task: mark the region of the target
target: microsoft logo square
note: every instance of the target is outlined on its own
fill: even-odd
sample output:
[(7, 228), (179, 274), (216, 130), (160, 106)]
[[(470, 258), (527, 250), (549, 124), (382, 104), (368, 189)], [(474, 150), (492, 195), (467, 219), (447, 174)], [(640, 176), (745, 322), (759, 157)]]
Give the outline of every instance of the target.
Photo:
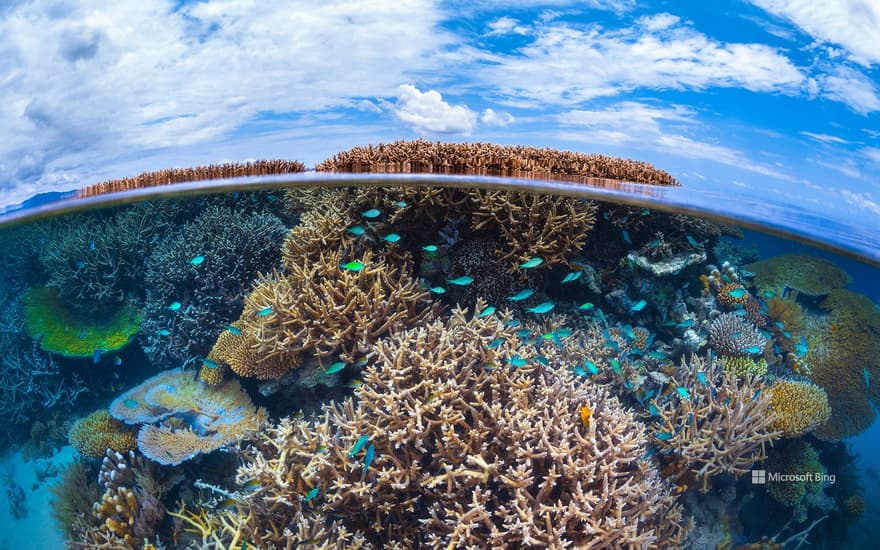
[(760, 485), (766, 484), (766, 470), (752, 470), (752, 484), (762, 484)]

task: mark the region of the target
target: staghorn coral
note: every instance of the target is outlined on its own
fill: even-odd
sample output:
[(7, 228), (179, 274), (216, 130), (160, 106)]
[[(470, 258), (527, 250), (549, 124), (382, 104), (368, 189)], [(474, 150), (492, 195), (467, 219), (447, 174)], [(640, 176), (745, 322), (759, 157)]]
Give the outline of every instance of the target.
[(32, 287), (25, 293), (24, 302), (25, 325), (28, 334), (39, 342), (41, 348), (49, 352), (68, 357), (93, 357), (99, 349), (101, 353), (119, 349), (127, 345), (138, 331), (140, 324), (140, 317), (135, 307), (129, 303), (124, 303), (116, 310), (106, 315), (100, 320), (84, 317), (69, 309), (58, 299), (56, 289), (49, 287)]
[(769, 389), (771, 400), (771, 408), (778, 418), (771, 424), (771, 430), (782, 432), (782, 437), (792, 438), (801, 436), (812, 431), (826, 422), (831, 415), (831, 411), (826, 392), (819, 387), (809, 382), (790, 380), (778, 380)]
[(121, 452), (127, 452), (136, 446), (135, 433), (122, 422), (112, 416), (108, 410), (100, 409), (87, 416), (79, 419), (73, 424), (69, 436), (70, 444), (82, 455), (87, 458), (98, 459), (104, 456), (106, 450), (111, 449)]
[(672, 453), (672, 459), (680, 459), (685, 465), (679, 469), (678, 480), (693, 476), (702, 483), (702, 491), (707, 492), (712, 476), (725, 473), (738, 476), (748, 472), (754, 462), (764, 459), (764, 447), (781, 434), (772, 428), (776, 418), (771, 409), (771, 400), (767, 392), (762, 392), (762, 378), (750, 376), (741, 378), (723, 370), (719, 361), (709, 361), (694, 355), (689, 363), (683, 360), (673, 385), (681, 388), (654, 402), (659, 411), (660, 423), (655, 440), (662, 452)]
[(851, 282), (850, 276), (833, 262), (818, 257), (802, 254), (785, 254), (746, 265), (745, 268), (755, 273), (755, 283), (760, 290), (782, 296), (786, 287), (810, 296), (819, 296), (828, 294), (832, 290), (843, 288)]
[(214, 387), (204, 385), (195, 380), (194, 372), (181, 369), (164, 371), (117, 397), (110, 405), (110, 413), (117, 419), (131, 425), (142, 424), (137, 435), (137, 447), (147, 457), (164, 465), (177, 465), (202, 453), (208, 453), (236, 442), (251, 432), (261, 429), (267, 418), (266, 411), (255, 407), (237, 380), (227, 380)]
[(591, 179), (605, 179), (662, 185), (680, 185), (671, 175), (647, 163), (595, 154), (591, 155), (523, 146), (508, 146), (485, 143), (444, 143), (421, 140), (409, 141), (398, 140), (392, 143), (356, 147), (339, 153), (317, 165), (317, 171), (341, 172), (422, 173), (486, 175), (533, 178), (562, 179), (592, 183)]
[(740, 356), (757, 355), (762, 353), (767, 343), (766, 339), (753, 323), (747, 321), (733, 313), (725, 313), (714, 319), (709, 326), (709, 345), (720, 354), (728, 356)]
[(364, 268), (357, 270), (344, 269), (340, 264), (344, 262), (340, 251), (330, 250), (314, 263), (288, 265), (291, 273), (283, 274), (276, 272), (261, 279), (246, 298), (242, 316), (236, 324), (238, 334), (223, 332), (208, 357), (219, 364), (226, 364), (237, 374), (265, 380), (279, 378), (300, 365), (302, 353), (308, 352), (323, 357), (338, 353), (351, 357), (356, 352), (364, 353), (370, 344), (389, 331), (409, 326), (434, 314), (436, 307), (429, 307), (428, 295), (404, 269), (393, 265), (368, 250), (359, 259)]
[[(374, 347), (376, 362), (366, 370), (364, 382), (356, 391), (358, 400), (329, 406), (322, 418), (302, 419), (288, 418), (258, 436), (257, 444), (249, 448), (237, 478), (240, 483), (259, 482), (259, 489), (245, 497), (246, 528), (261, 546), (280, 546), (299, 539), (283, 532), (285, 526), (312, 534), (316, 528), (313, 510), (319, 508), (356, 537), (359, 532), (386, 547), (495, 547), (532, 546), (599, 548), (676, 547), (685, 533), (680, 508), (650, 462), (639, 461), (647, 443), (645, 428), (600, 384), (578, 384), (560, 363), (518, 368), (506, 363), (527, 348), (519, 346), (514, 330), (504, 325), (509, 316), (479, 318), (457, 309), (446, 322), (436, 321), (378, 341)], [(361, 436), (368, 436), (373, 462), (365, 468), (363, 450), (355, 454), (353, 447)], [(577, 416), (582, 405), (588, 405), (593, 413), (586, 426)], [(489, 349), (486, 345), (500, 337), (506, 343)], [(317, 496), (302, 498), (317, 486)], [(475, 312), (486, 306), (478, 302)]]
[[(223, 207), (209, 207), (156, 248), (148, 259), (145, 277), (147, 290), (145, 304), (142, 310), (142, 345), (152, 363), (166, 367), (182, 363), (193, 358), (206, 355), (224, 326), (240, 315), (244, 296), (259, 273), (279, 264), (279, 247), (287, 230), (278, 218), (268, 213), (250, 213)], [(168, 305), (178, 300), (182, 305), (177, 311), (169, 310)], [(201, 262), (193, 265), (193, 258), (200, 258)]]
[(500, 234), (506, 245), (495, 250), (498, 261), (507, 266), (508, 272), (517, 272), (520, 264), (534, 257), (541, 257), (544, 261), (540, 268), (547, 268), (560, 263), (567, 264), (566, 257), (578, 253), (584, 245), (587, 235), (594, 225), (597, 207), (595, 203), (571, 198), (522, 193), (475, 190), (473, 196), (475, 207), (472, 217), (472, 229), (477, 230), (492, 229)]
[(85, 187), (77, 192), (77, 197), (86, 197), (141, 188), (175, 183), (246, 176), (285, 174), (304, 172), (305, 166), (297, 161), (274, 160), (260, 160), (243, 163), (229, 163), (183, 168), (168, 169), (143, 173), (133, 177), (110, 180)]
[(823, 486), (821, 479), (826, 470), (819, 460), (819, 454), (814, 448), (802, 439), (796, 439), (784, 447), (772, 451), (765, 462), (764, 467), (766, 471), (787, 477), (778, 480), (768, 479), (766, 485), (767, 492), (776, 501), (793, 508), (798, 506), (809, 492), (818, 492), (822, 490)]

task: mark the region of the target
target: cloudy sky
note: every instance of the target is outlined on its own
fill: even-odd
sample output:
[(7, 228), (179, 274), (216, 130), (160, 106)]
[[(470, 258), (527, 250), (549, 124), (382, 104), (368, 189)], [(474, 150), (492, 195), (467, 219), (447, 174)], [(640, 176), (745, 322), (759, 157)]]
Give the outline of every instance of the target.
[(291, 158), (311, 166), (340, 149), (373, 142), (417, 138), (546, 146), (646, 159), (675, 174), (686, 186), (726, 186), (744, 191), (773, 189), (796, 200), (833, 201), (861, 214), (880, 218), (880, 3), (876, 0), (769, 0), (694, 2), (623, 0), (540, 1), (390, 0), (299, 2), (216, 0), (197, 2), (154, 0), (0, 1), (0, 206), (16, 203), (38, 192), (76, 188), (98, 181), (162, 168), (261, 158)]

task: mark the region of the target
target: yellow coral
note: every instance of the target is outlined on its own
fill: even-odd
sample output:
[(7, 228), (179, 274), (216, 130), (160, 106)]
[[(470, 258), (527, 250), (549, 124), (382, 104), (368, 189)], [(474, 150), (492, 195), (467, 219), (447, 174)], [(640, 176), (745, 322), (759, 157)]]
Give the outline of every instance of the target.
[(723, 366), (725, 372), (731, 372), (737, 376), (742, 377), (766, 374), (768, 364), (766, 360), (761, 358), (757, 361), (750, 357), (730, 356), (724, 356), (719, 359)]
[(226, 366), (214, 363), (203, 363), (199, 370), (199, 381), (209, 386), (216, 387), (224, 380)]
[(798, 437), (812, 431), (826, 422), (831, 415), (831, 411), (825, 390), (811, 383), (788, 380), (779, 380), (769, 388), (771, 396), (771, 407), (777, 416), (776, 420), (770, 425), (773, 430), (782, 432), (783, 437), (790, 438)]
[(69, 434), (70, 444), (85, 457), (95, 459), (102, 458), (108, 448), (124, 454), (136, 448), (135, 433), (122, 422), (112, 417), (107, 409), (101, 409), (81, 418), (74, 423)]

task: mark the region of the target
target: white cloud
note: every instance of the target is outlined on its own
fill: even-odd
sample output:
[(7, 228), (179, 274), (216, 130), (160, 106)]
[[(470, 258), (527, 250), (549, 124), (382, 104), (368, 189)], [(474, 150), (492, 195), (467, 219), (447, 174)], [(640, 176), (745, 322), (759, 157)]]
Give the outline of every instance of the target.
[(529, 26), (521, 25), (518, 20), (507, 16), (504, 16), (488, 23), (489, 31), (487, 35), (491, 36), (498, 35), (517, 34), (524, 35), (529, 33)]
[(880, 148), (872, 147), (866, 147), (861, 149), (861, 153), (867, 158), (872, 161), (880, 164)]
[(880, 203), (874, 200), (873, 196), (869, 192), (861, 193), (844, 189), (840, 191), (844, 198), (848, 203), (869, 211), (877, 215), (880, 215)]
[(880, 131), (864, 128), (861, 130), (866, 133), (870, 137), (874, 139), (876, 139), (880, 138)]
[(490, 108), (486, 108), (480, 115), (480, 122), (486, 126), (491, 126), (506, 127), (514, 122), (514, 117), (510, 113), (503, 111), (496, 111)]
[(426, 133), (459, 134), (469, 135), (476, 125), (477, 114), (464, 105), (453, 106), (445, 102), (437, 91), (431, 90), (423, 93), (414, 86), (409, 84), (399, 86), (395, 111), (396, 116), (403, 121), (411, 125), (417, 132)]
[(820, 75), (816, 77), (822, 95), (833, 100), (843, 102), (858, 113), (864, 115), (880, 110), (880, 98), (875, 83), (859, 71), (845, 66), (839, 66), (829, 74)]
[(835, 136), (827, 134), (819, 133), (815, 133), (807, 131), (802, 131), (801, 134), (817, 141), (825, 143), (849, 144), (854, 143), (842, 138)]
[(779, 179), (791, 181), (792, 177), (783, 171), (751, 161), (744, 152), (720, 145), (698, 140), (684, 134), (699, 124), (692, 109), (674, 105), (662, 107), (633, 101), (623, 101), (602, 110), (572, 110), (558, 116), (559, 123), (575, 129), (561, 132), (562, 139), (651, 150), (686, 158), (703, 159), (733, 166)]
[(63, 3), (23, 2), (4, 8), (0, 27), (0, 200), (6, 201), (8, 188), (27, 184), (37, 190), (57, 184), (62, 173), (89, 184), (103, 163), (161, 148), (179, 148), (218, 139), (247, 123), (291, 111), (299, 114), (352, 105), (364, 97), (392, 97), (399, 83), (436, 66), (436, 58), (452, 40), (437, 27), (443, 15), (429, 0), (377, 0), (367, 3), (344, 0), (321, 2), (252, 2), (217, 0), (181, 5), (169, 0), (122, 0), (110, 3), (90, 0)]
[(806, 77), (780, 52), (763, 44), (722, 43), (678, 22), (674, 16), (662, 14), (640, 20), (640, 26), (609, 31), (596, 25), (577, 28), (556, 22), (534, 29), (535, 40), (512, 55), (493, 56), (482, 76), (514, 100), (561, 104), (575, 104), (597, 97), (614, 95), (640, 88), (701, 90), (710, 87), (737, 87), (760, 92), (800, 93)]
[(880, 4), (875, 0), (750, 0), (756, 5), (778, 17), (789, 20), (816, 39), (840, 45), (850, 53), (851, 59), (864, 65), (880, 63)]

